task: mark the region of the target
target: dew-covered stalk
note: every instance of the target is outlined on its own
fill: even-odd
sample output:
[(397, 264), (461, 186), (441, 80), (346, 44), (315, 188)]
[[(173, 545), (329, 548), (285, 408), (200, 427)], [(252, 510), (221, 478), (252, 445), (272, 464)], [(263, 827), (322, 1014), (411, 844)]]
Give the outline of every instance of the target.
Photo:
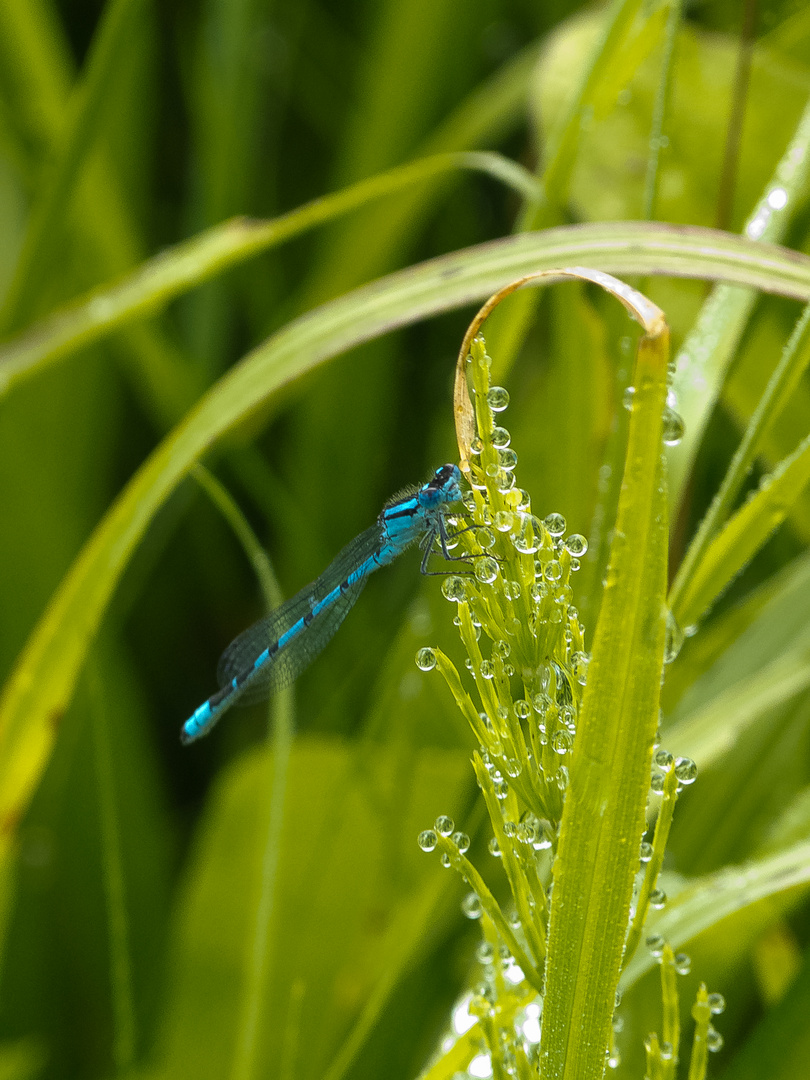
[[(452, 1054), (452, 1074), (474, 1077), (537, 1077), (545, 981), (552, 874), (569, 777), (567, 762), (573, 747), (590, 663), (570, 581), (588, 547), (583, 535), (570, 534), (560, 513), (535, 517), (528, 493), (516, 485), (517, 457), (500, 416), (510, 400), (504, 388), (489, 386), (490, 359), (480, 334), (472, 340), (466, 371), (475, 408), (476, 437), (472, 441), (464, 513), (449, 521), (449, 547), (461, 570), (445, 578), (441, 591), (456, 607), (455, 622), (467, 656), (465, 674), (439, 649), (422, 648), (416, 658), (420, 669), (439, 671), (479, 745), (471, 759), (492, 827), (489, 853), (499, 859), (509, 887), (510, 904), (502, 908), (484, 877), (466, 855), (471, 840), (444, 815), (418, 837), (423, 851), (439, 851), (443, 865), (457, 870), (471, 890), (461, 906), (467, 918), (480, 919), (483, 939), (476, 954), (481, 973), (462, 1009), (470, 1021), (454, 1029), (458, 1039)], [(696, 778), (695, 764), (658, 748), (650, 783), (651, 797), (661, 799), (653, 841), (641, 843), (636, 904), (627, 929), (624, 966), (641, 942), (648, 911), (662, 907), (666, 898), (658, 883), (678, 792)], [(689, 970), (689, 961), (653, 933), (646, 945), (662, 961), (663, 1035), (647, 1039), (648, 1076), (676, 1080), (678, 1028), (676, 975)], [(605, 1066), (620, 1064), (614, 1036), (621, 1028), (617, 1019)], [(437, 1062), (426, 1075), (444, 1078), (447, 1070)], [(477, 1037), (465, 1034), (475, 1021)]]

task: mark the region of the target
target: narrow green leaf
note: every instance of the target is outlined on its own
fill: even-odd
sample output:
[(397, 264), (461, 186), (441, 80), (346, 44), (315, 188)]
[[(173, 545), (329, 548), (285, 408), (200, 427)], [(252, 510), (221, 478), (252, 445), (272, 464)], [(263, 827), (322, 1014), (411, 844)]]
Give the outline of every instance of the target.
[[(768, 897), (777, 895), (787, 890), (810, 884), (810, 843), (804, 841), (762, 860), (741, 866), (729, 867), (692, 883), (676, 896), (671, 898), (660, 916), (650, 923), (649, 931), (662, 936), (676, 950), (682, 948), (693, 938), (717, 925), (724, 919)], [(640, 949), (622, 975), (622, 987), (629, 988), (658, 963), (647, 949)]]
[(40, 321), (0, 347), (0, 394), (46, 365), (93, 342), (137, 318), (154, 313), (176, 297), (241, 262), (376, 199), (427, 180), (439, 174), (464, 168), (485, 173), (524, 193), (535, 188), (535, 181), (524, 168), (497, 154), (485, 152), (440, 154), (399, 167), (307, 204), (268, 222), (237, 218), (214, 227), (151, 258), (118, 283), (97, 289)]
[(692, 758), (701, 769), (714, 764), (733, 746), (738, 736), (746, 729), (764, 718), (770, 711), (786, 703), (810, 685), (810, 647), (805, 643), (801, 648), (790, 651), (751, 676), (740, 679), (700, 708), (688, 714), (666, 729), (667, 744), (675, 748), (678, 754)]
[[(754, 292), (719, 284), (706, 301), (695, 325), (676, 358), (677, 368), (674, 386), (678, 396), (678, 407), (686, 427), (684, 439), (671, 457), (671, 488), (674, 505), (680, 501), (684, 484), (690, 472), (707, 422), (716, 401), (728, 367), (756, 299)], [(745, 227), (744, 234), (755, 241), (779, 242), (806, 194), (810, 155), (810, 103), (805, 109), (793, 136)]]
[[(497, 173), (505, 167), (496, 154), (443, 155), (413, 163), (318, 200), (269, 222), (240, 219), (227, 222), (152, 258), (118, 284), (97, 290), (36, 324), (0, 348), (0, 392), (39, 368), (102, 338), (131, 321), (157, 311), (179, 295), (256, 254), (373, 198), (461, 165)], [(490, 271), (503, 266), (503, 274), (489, 277), (493, 291), (513, 276), (544, 267), (584, 264), (616, 273), (655, 274), (733, 281), (804, 300), (810, 299), (810, 260), (796, 252), (756, 244), (743, 238), (706, 229), (643, 223), (615, 223), (563, 227), (494, 242), (426, 264), (448, 279), (464, 270), (459, 265), (478, 261)], [(487, 292), (484, 285), (458, 303), (479, 299)]]
[(541, 1048), (541, 1071), (547, 1079), (603, 1077), (641, 839), (644, 831), (653, 744), (657, 726), (664, 643), (667, 548), (666, 486), (663, 475), (661, 421), (666, 392), (666, 336), (641, 340), (634, 379), (635, 392), (624, 477), (605, 588), (574, 747), (554, 869)]
[(679, 594), (691, 577), (695, 567), (705, 554), (708, 544), (726, 520), (759, 451), (763, 434), (779, 414), (799, 384), (810, 360), (810, 304), (799, 319), (749, 423), (720, 487), (683, 559), (670, 594), (670, 603), (677, 608)]
[(671, 604), (672, 615), (682, 629), (695, 625), (735, 577), (741, 572), (785, 518), (810, 479), (810, 436), (808, 436), (790, 457), (761, 482), (760, 488), (738, 511), (709, 545), (702, 559)]

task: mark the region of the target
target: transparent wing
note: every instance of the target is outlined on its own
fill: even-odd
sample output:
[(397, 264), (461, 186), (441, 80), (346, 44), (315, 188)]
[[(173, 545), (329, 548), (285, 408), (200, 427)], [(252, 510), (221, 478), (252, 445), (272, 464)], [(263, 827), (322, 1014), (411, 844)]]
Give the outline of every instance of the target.
[(368, 574), (377, 568), (371, 557), (379, 550), (382, 533), (380, 525), (376, 524), (357, 537), (343, 549), (319, 578), (237, 637), (221, 656), (217, 671), (219, 685), (223, 687), (250, 670), (258, 657), (311, 612), (312, 608), (348, 579), (359, 568), (368, 564), (368, 571), (337, 597), (248, 679), (236, 700), (240, 705), (255, 702), (292, 683), (320, 653), (335, 634), (364, 587)]

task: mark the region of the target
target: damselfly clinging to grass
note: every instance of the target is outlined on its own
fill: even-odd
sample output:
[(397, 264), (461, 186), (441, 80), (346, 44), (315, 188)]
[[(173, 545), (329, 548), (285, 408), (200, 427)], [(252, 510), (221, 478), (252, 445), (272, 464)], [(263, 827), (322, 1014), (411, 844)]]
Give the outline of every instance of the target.
[(440, 467), (428, 482), (411, 492), (398, 496), (386, 505), (374, 525), (347, 545), (319, 578), (235, 639), (224, 653), (217, 669), (221, 689), (200, 706), (181, 728), (181, 739), (186, 744), (207, 733), (231, 705), (261, 700), (295, 680), (326, 646), (359, 596), (370, 573), (390, 562), (417, 540), (424, 550), (421, 569), (424, 574), (436, 539), (445, 557), (450, 558), (444, 516), (447, 506), (462, 499), (459, 467), (450, 464)]

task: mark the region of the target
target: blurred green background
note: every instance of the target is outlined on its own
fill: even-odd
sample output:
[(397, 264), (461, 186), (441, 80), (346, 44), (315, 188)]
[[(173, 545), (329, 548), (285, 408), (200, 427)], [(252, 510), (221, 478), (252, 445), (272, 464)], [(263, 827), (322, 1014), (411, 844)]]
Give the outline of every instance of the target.
[[(414, 836), (440, 812), (450, 812), (473, 833), (477, 822), (467, 740), (439, 685), (416, 672), (412, 655), (428, 641), (458, 652), (437, 585), (419, 580), (415, 554), (374, 578), (330, 648), (294, 689), (298, 745), (291, 770), (268, 974), (260, 992), (247, 991), (270, 784), (264, 708), (233, 712), (207, 741), (181, 749), (179, 725), (215, 688), (216, 659), (229, 640), (262, 614), (261, 594), (241, 547), (198, 484), (187, 479), (152, 525), (118, 588), (39, 788), (19, 830), (0, 985), (0, 1076), (93, 1077), (142, 1070), (169, 1076), (414, 1076), (430, 1053), (469, 968), (472, 937), (457, 912), (460, 889), (417, 852)], [(322, 0), (179, 0), (175, 3), (2, 0), (0, 14), (0, 327), (7, 338), (92, 287), (115, 280), (160, 250), (236, 214), (267, 218), (413, 158), (445, 150), (496, 149), (534, 172), (594, 49), (605, 9), (561, 0), (382, 0), (376, 4)], [(255, 344), (309, 309), (402, 266), (511, 233), (521, 216), (520, 196), (488, 176), (455, 172), (374, 204), (232, 269), (147, 318), (13, 386), (0, 403), (0, 664), (7, 675), (63, 576), (127, 479), (194, 402)], [(209, 459), (267, 547), (285, 595), (319, 574), (340, 546), (373, 521), (386, 497), (453, 459), (451, 371), (469, 313), (458, 312), (382, 337), (290, 383)], [(760, 2), (747, 38), (741, 3), (688, 3), (678, 35), (655, 208), (659, 220), (740, 230), (790, 139), (810, 93), (810, 18), (801, 2)], [(502, 374), (513, 398), (507, 421), (536, 513), (563, 512), (571, 530), (591, 534), (602, 465), (616, 449), (632, 350), (625, 317), (594, 291), (567, 284), (545, 294), (514, 370)], [(650, 3), (602, 76), (562, 205), (550, 207), (546, 224), (643, 218), (650, 131), (668, 8)], [(808, 701), (798, 698), (685, 803), (676, 827), (672, 871), (698, 875), (753, 855), (773, 820), (808, 783)], [(796, 302), (769, 300), (759, 304), (704, 441), (673, 536), (675, 560), (704, 509), (798, 311)], [(736, 928), (694, 950), (694, 972), (729, 997), (727, 1065), (771, 1005), (752, 941)], [(810, 527), (807, 501), (726, 599), (717, 617), (802, 550)], [(707, 293), (702, 282), (653, 279), (647, 291), (666, 310), (678, 347)], [(809, 934), (805, 909), (751, 920), (755, 939), (770, 918), (791, 971)], [(807, 432), (806, 389), (771, 440), (775, 460)], [(639, 1056), (649, 1005), (630, 1004), (624, 1075), (642, 1075)], [(672, 704), (716, 658), (697, 638), (671, 693)], [(91, 133), (65, 166), (64, 147), (84, 95), (95, 103)], [(784, 242), (805, 251), (810, 217), (803, 201)], [(246, 1064), (237, 1047), (257, 1001), (259, 1034)], [(579, 605), (586, 614), (598, 605), (598, 574), (586, 570)], [(745, 109), (738, 154), (727, 149), (736, 100)], [(741, 52), (751, 60), (744, 96), (733, 97)], [(110, 56), (96, 51), (116, 19), (124, 27)], [(807, 971), (793, 989), (800, 1003), (808, 1001)]]

